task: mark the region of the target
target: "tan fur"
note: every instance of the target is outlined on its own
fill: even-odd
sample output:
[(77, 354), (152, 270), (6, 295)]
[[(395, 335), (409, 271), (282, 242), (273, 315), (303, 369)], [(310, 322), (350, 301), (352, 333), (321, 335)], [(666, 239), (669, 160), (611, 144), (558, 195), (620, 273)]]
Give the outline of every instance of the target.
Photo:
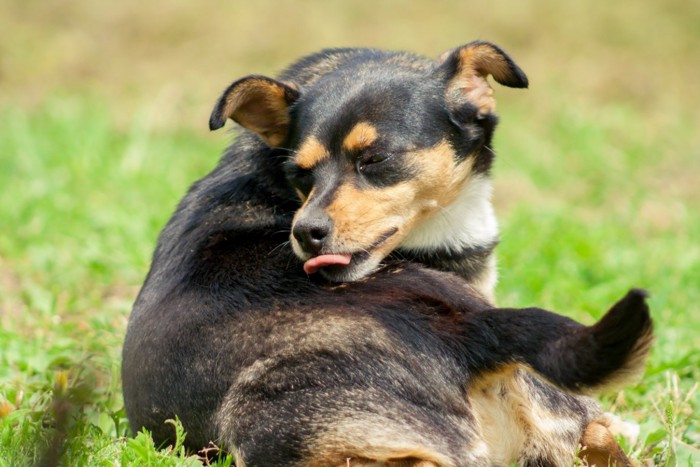
[(383, 460), (381, 461), (361, 458), (349, 457), (342, 463), (333, 467), (438, 467), (438, 465), (433, 462), (424, 460), (419, 458), (411, 457), (396, 459)]
[(459, 71), (466, 71), (470, 69), (485, 78), (489, 73), (499, 80), (506, 80), (511, 73), (510, 69), (504, 57), (495, 49), (491, 45), (483, 44), (459, 49), (461, 67), (465, 67)]
[(295, 155), (295, 162), (301, 169), (311, 169), (323, 160), (330, 157), (329, 153), (325, 146), (314, 136), (310, 136), (302, 143)]
[[(494, 465), (508, 465), (517, 460), (518, 466), (523, 459), (545, 458), (557, 465), (572, 465), (573, 455), (577, 446), (577, 433), (581, 433), (577, 421), (566, 414), (560, 414), (547, 410), (544, 405), (533, 399), (534, 395), (529, 392), (531, 386), (526, 379), (527, 375), (531, 370), (522, 365), (512, 364), (501, 368), (478, 379), (469, 389), (469, 400), (478, 422), (480, 436), (484, 444), (487, 455)], [(571, 444), (567, 445), (565, 441), (566, 434), (570, 434)]]
[[(527, 417), (523, 415), (523, 408), (526, 407), (527, 397), (520, 388), (514, 386), (512, 382), (517, 368), (513, 366), (503, 368), (498, 371), (485, 376), (471, 386), (469, 400), (478, 422), (480, 433), (489, 455), (496, 464), (509, 464), (521, 451), (527, 440), (527, 432), (530, 428)], [(502, 392), (506, 397), (501, 397)]]
[[(453, 463), (441, 464), (428, 459), (436, 457), (432, 453), (422, 452), (415, 450), (407, 450), (403, 452), (395, 452), (389, 453), (390, 457), (369, 458), (358, 455), (345, 457), (340, 463), (334, 462), (329, 463), (324, 460), (320, 462), (316, 461), (308, 464), (304, 464), (305, 467), (325, 467), (329, 466), (340, 467), (451, 467)], [(342, 458), (342, 454), (333, 457)]]
[[(449, 84), (447, 90), (448, 95), (461, 101), (466, 100), (477, 107), (479, 114), (483, 115), (495, 112), (495, 100), (493, 96), (493, 90), (488, 83), (487, 76), (490, 74), (500, 80), (506, 79), (511, 72), (503, 56), (489, 45), (483, 44), (461, 48), (457, 52), (459, 56), (459, 70)], [(449, 57), (451, 53), (446, 53), (441, 56), (439, 60), (444, 61)]]
[(645, 370), (645, 363), (652, 345), (654, 341), (653, 328), (649, 328), (646, 334), (638, 339), (633, 350), (631, 351), (627, 360), (621, 368), (613, 373), (606, 381), (599, 385), (586, 389), (584, 393), (592, 395), (598, 394), (603, 391), (613, 390), (638, 382), (641, 378)]
[[(306, 467), (325, 467), (330, 465), (360, 467), (456, 467), (453, 461), (439, 452), (424, 445), (421, 434), (415, 432), (413, 426), (396, 427), (394, 419), (390, 424), (388, 420), (368, 418), (364, 421), (331, 423), (324, 435), (312, 449), (314, 459), (302, 464)], [(392, 430), (387, 430), (386, 426), (393, 426)]]
[(480, 115), (484, 115), (495, 112), (496, 107), (492, 89), (485, 78), (476, 74), (470, 73), (465, 73), (464, 75), (460, 74), (454, 77), (450, 82), (447, 89), (447, 93), (459, 99), (465, 99), (469, 102), (477, 107)]
[(268, 145), (273, 147), (282, 144), (286, 136), (289, 124), (288, 105), (285, 96), (285, 89), (275, 84), (261, 79), (252, 79), (238, 85), (227, 95), (223, 114), (224, 118), (232, 118), (247, 129), (256, 132)]
[[(456, 164), (454, 153), (449, 143), (444, 141), (431, 148), (415, 152), (407, 158), (407, 163), (416, 166), (419, 176), (411, 180), (387, 188), (359, 189), (350, 181), (342, 183), (338, 188), (331, 203), (325, 210), (334, 222), (333, 237), (329, 243), (331, 251), (346, 252), (361, 251), (371, 247), (382, 235), (395, 228), (399, 230), (376, 248), (376, 253), (383, 256), (393, 250), (413, 227), (436, 213), (455, 199), (471, 173), (472, 165), (471, 159)], [(360, 124), (353, 131), (360, 127), (355, 134), (350, 133), (346, 139), (356, 143), (372, 132)], [(295, 215), (295, 220), (302, 216), (305, 205)], [(308, 143), (316, 151), (319, 147), (314, 143)], [(298, 153), (309, 154), (305, 150)]]
[(619, 446), (604, 420), (597, 420), (589, 424), (586, 429), (582, 438), (581, 443), (584, 449), (579, 453), (579, 457), (585, 460), (589, 465), (601, 467), (614, 466), (620, 467), (633, 465)]
[(455, 200), (472, 171), (473, 158), (469, 158), (459, 163), (455, 162), (455, 154), (449, 143), (443, 141), (432, 148), (414, 153), (414, 159), (413, 163), (419, 166), (421, 175), (417, 181), (422, 199), (434, 201), (438, 204), (432, 212), (447, 205)]
[(301, 201), (304, 202), (307, 200), (307, 196), (298, 189), (295, 189), (295, 192)]
[(484, 299), (495, 306), (496, 302), (495, 292), (495, 288), (497, 280), (497, 261), (495, 255), (491, 255), (488, 259), (484, 271), (473, 280), (471, 282), (473, 293), (480, 293)]
[(358, 151), (368, 147), (377, 139), (378, 135), (377, 129), (374, 126), (367, 122), (360, 122), (353, 127), (344, 139), (342, 146), (347, 151)]
[[(384, 233), (405, 223), (405, 215), (412, 215), (404, 210), (406, 206), (395, 201), (402, 199), (413, 199), (415, 195), (414, 188), (411, 183), (401, 183), (389, 188), (360, 190), (350, 183), (344, 183), (337, 190), (334, 200), (326, 209), (334, 224), (333, 250), (353, 252), (367, 248), (371, 245)], [(399, 233), (388, 240), (381, 246), (380, 250), (387, 253), (393, 249), (398, 240)]]
[(246, 465), (244, 461), (244, 457), (241, 452), (237, 449), (233, 449), (232, 452), (233, 455), (235, 460), (235, 467), (246, 467)]

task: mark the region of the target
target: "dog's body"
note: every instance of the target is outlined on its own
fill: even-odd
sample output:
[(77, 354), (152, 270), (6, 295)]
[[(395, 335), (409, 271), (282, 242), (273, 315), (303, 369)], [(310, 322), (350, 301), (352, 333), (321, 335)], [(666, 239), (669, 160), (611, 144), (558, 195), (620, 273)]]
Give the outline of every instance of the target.
[[(595, 402), (576, 393), (604, 385), (640, 368), (651, 338), (651, 324), (642, 292), (631, 292), (596, 325), (588, 328), (542, 309), (499, 310), (490, 305), (496, 273), (492, 251), (497, 241), (497, 228), (489, 200), (490, 139), (495, 123), (487, 74), (503, 84), (520, 87), (527, 85), (525, 76), (499, 48), (483, 42), (450, 51), (437, 62), (406, 54), (360, 49), (331, 50), (302, 59), (276, 80), (254, 76), (236, 82), (224, 93), (211, 118), (213, 129), (230, 117), (251, 131), (239, 136), (213, 172), (193, 185), (161, 235), (151, 269), (130, 318), (123, 354), (123, 383), (127, 413), (133, 428), (147, 427), (160, 442), (173, 437), (164, 420), (178, 416), (188, 432), (187, 443), (196, 449), (213, 441), (237, 452), (237, 465), (345, 465), (348, 458), (353, 465), (562, 465), (570, 462), (579, 443), (592, 429), (603, 459), (625, 460), (607, 430), (597, 420), (602, 416)], [(287, 246), (292, 226), (292, 249)]]

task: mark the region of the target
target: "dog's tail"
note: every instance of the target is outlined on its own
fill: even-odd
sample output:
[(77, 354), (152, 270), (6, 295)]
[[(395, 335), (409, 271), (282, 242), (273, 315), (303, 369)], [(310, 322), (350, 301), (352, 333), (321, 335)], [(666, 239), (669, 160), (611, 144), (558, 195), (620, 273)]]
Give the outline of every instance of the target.
[(467, 322), (467, 355), (471, 356), (474, 371), (497, 367), (505, 363), (522, 363), (560, 387), (578, 392), (589, 393), (605, 388), (627, 383), (641, 375), (653, 338), (653, 326), (646, 300), (648, 294), (642, 289), (632, 289), (619, 301), (593, 326), (585, 326), (562, 316), (540, 309), (501, 309), (479, 312), (470, 316)]

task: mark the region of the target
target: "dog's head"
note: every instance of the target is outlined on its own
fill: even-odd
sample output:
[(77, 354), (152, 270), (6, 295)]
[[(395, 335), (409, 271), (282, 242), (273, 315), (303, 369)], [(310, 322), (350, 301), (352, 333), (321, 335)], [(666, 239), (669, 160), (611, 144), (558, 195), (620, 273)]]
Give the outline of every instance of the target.
[(409, 55), (380, 53), (366, 50), (329, 71), (303, 83), (286, 80), (280, 81), (261, 76), (250, 76), (234, 82), (223, 94), (215, 107), (210, 123), (212, 129), (222, 127), (228, 117), (255, 133), (269, 146), (288, 149), (290, 156), (283, 167), (302, 203), (293, 220), (291, 241), (295, 254), (305, 262), (305, 270), (310, 273), (320, 270), (325, 277), (334, 281), (356, 280), (370, 273), (395, 248), (429, 249), (453, 245), (443, 236), (454, 235), (438, 221), (456, 203), (469, 202), (466, 192), (480, 190), (479, 183), (488, 173), (493, 155), (488, 147), (496, 122), (493, 92), (487, 81), (489, 74), (500, 84), (512, 87), (527, 87), (527, 78), (520, 68), (497, 46), (484, 42), (474, 42), (447, 52), (432, 63)]

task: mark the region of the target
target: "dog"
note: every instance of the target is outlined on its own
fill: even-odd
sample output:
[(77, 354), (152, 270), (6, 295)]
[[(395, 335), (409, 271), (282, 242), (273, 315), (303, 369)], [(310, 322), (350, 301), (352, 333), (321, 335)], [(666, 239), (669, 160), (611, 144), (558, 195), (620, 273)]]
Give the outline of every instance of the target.
[(122, 378), (126, 412), (133, 430), (149, 429), (157, 443), (172, 441), (174, 433), (165, 420), (178, 417), (187, 431), (186, 445), (195, 451), (213, 441), (235, 454), (238, 466), (369, 466), (570, 465), (581, 444), (588, 463), (630, 465), (611, 433), (609, 421), (588, 394), (638, 376), (654, 335), (644, 291), (633, 289), (590, 328), (544, 309), (501, 309), (492, 304), (498, 229), (491, 205), (489, 173), (494, 155), (489, 146), (497, 120), (488, 75), (507, 87), (527, 87), (527, 76), (503, 50), (488, 42), (471, 42), (431, 60), (407, 53), (364, 49), (331, 49), (300, 59), (276, 79), (252, 74), (226, 88), (212, 112), (209, 128), (218, 129), (230, 118), (245, 128), (213, 171), (192, 186), (161, 233), (150, 269), (130, 316), (123, 351)]

